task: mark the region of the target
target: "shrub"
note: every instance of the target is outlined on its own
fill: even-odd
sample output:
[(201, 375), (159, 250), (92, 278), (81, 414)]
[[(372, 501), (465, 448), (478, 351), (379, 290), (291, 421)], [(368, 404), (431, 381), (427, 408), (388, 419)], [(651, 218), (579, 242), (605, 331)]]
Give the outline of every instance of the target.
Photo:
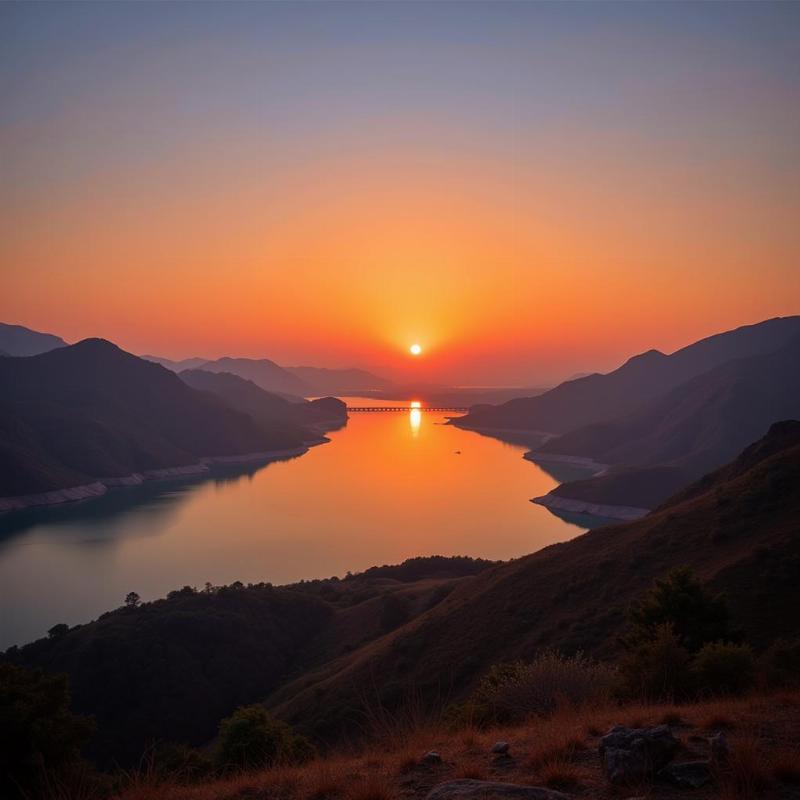
[(650, 639), (646, 640), (627, 652), (622, 658), (620, 667), (623, 693), (630, 697), (643, 700), (672, 700), (681, 698), (689, 692), (691, 683), (691, 674), (689, 669), (690, 655), (670, 625), (658, 626)]
[(214, 767), (213, 761), (208, 755), (186, 745), (171, 743), (162, 743), (155, 752), (155, 765), (156, 773), (161, 777), (166, 778), (177, 783), (192, 783), (203, 780), (213, 773)]
[(705, 645), (693, 659), (691, 669), (696, 689), (701, 692), (715, 694), (738, 694), (751, 687), (755, 680), (755, 660), (749, 646), (719, 642), (714, 642)]
[(232, 715), (221, 722), (219, 730), (219, 741), (216, 757), (219, 768), (225, 771), (250, 770), (270, 766), (276, 763), (299, 763), (309, 760), (314, 754), (314, 748), (305, 738), (295, 733), (289, 725), (272, 717), (261, 704), (239, 707)]
[(649, 593), (637, 604), (630, 609), (629, 616), (631, 627), (624, 644), (633, 649), (654, 638), (658, 630), (666, 625), (670, 626), (680, 645), (691, 653), (695, 653), (705, 644), (712, 641), (729, 640), (733, 638), (730, 628), (728, 610), (723, 596), (709, 591), (687, 567), (671, 571), (665, 578), (656, 581)]
[(510, 721), (534, 715), (544, 716), (552, 713), (561, 705), (579, 707), (607, 701), (612, 694), (617, 681), (616, 674), (611, 668), (596, 662), (580, 653), (573, 656), (565, 656), (551, 649), (541, 653), (530, 663), (518, 662), (495, 665), (486, 675), (479, 686), (476, 698), (478, 706), (483, 705), (489, 709), (493, 717), (499, 721)]
[(0, 797), (39, 797), (43, 781), (64, 783), (83, 768), (79, 753), (81, 748), (90, 737), (95, 727), (92, 720), (74, 715), (69, 709), (70, 699), (66, 675), (53, 676), (7, 664), (0, 664)]

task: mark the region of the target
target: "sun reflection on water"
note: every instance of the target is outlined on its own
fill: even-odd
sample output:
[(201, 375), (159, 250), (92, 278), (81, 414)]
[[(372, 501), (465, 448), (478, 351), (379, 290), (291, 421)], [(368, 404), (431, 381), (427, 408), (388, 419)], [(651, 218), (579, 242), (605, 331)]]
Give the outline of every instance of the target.
[(410, 404), (409, 417), (409, 421), (411, 428), (412, 436), (418, 436), (422, 418), (421, 407), (421, 402), (417, 401), (413, 401)]

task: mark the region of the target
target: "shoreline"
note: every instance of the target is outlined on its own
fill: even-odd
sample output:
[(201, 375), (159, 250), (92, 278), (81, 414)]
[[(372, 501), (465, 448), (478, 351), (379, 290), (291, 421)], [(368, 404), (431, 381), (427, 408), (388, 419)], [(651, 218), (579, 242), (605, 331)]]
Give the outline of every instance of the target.
[(601, 475), (610, 468), (610, 465), (594, 461), (591, 457), (587, 457), (542, 453), (532, 450), (523, 454), (523, 458), (534, 463), (540, 462), (545, 463), (560, 463), (593, 470), (595, 475)]
[(531, 502), (551, 509), (583, 514), (615, 520), (624, 521), (631, 521), (639, 519), (651, 513), (651, 509), (617, 505), (607, 505), (549, 494), (543, 496), (532, 498)]
[(325, 436), (307, 441), (300, 447), (281, 450), (265, 451), (229, 456), (212, 456), (204, 457), (194, 464), (148, 470), (132, 473), (126, 476), (98, 478), (86, 484), (38, 493), (0, 498), (0, 513), (23, 510), (35, 507), (56, 505), (92, 499), (105, 495), (110, 489), (137, 486), (147, 481), (202, 475), (211, 472), (214, 465), (227, 465), (244, 464), (262, 461), (265, 463), (306, 454), (311, 447), (330, 442)]

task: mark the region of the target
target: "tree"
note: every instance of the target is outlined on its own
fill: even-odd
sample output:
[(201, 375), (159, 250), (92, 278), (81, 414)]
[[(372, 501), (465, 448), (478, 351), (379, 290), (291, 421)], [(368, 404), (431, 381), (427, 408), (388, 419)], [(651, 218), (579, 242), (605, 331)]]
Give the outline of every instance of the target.
[(669, 626), (679, 644), (692, 654), (697, 652), (706, 643), (719, 640), (731, 640), (735, 638), (730, 628), (728, 609), (723, 595), (713, 593), (695, 577), (691, 570), (685, 567), (673, 570), (665, 578), (657, 580), (648, 594), (629, 611), (631, 629), (623, 641), (632, 650), (655, 638), (659, 627)]
[(651, 637), (641, 641), (623, 656), (620, 663), (620, 673), (622, 677), (622, 688), (625, 695), (643, 701), (667, 700), (676, 701), (689, 694), (691, 687), (691, 677), (690, 670), (691, 656), (669, 624), (662, 624), (655, 627), (651, 633)]
[(80, 750), (94, 731), (94, 721), (73, 714), (69, 709), (70, 700), (67, 677), (63, 675), (54, 676), (9, 664), (0, 664), (0, 797), (40, 797), (46, 786), (62, 785), (67, 782), (70, 774), (81, 768)]
[(313, 755), (313, 747), (305, 738), (296, 734), (289, 725), (272, 717), (263, 706), (257, 704), (238, 708), (231, 716), (220, 722), (217, 758), (219, 767), (225, 771), (250, 770), (269, 766), (279, 761), (288, 762), (297, 762), (306, 760)]
[(59, 638), (65, 635), (69, 632), (69, 626), (63, 623), (60, 623), (55, 625), (48, 630), (48, 636), (52, 639)]
[(135, 608), (139, 606), (141, 601), (138, 593), (134, 592), (129, 592), (125, 598), (125, 605), (130, 608)]

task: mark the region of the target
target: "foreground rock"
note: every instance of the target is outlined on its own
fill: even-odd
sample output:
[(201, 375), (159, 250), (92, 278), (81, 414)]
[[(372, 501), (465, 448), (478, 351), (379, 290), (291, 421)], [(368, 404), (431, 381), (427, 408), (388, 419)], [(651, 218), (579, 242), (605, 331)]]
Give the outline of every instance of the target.
[(658, 773), (659, 777), (681, 788), (693, 789), (702, 787), (711, 780), (711, 771), (709, 761), (695, 761), (668, 765)]
[(606, 775), (612, 784), (620, 785), (633, 784), (650, 777), (667, 765), (675, 755), (679, 747), (679, 743), (666, 724), (650, 728), (627, 728), (618, 724), (601, 740), (599, 751), (601, 762)]
[(559, 792), (541, 787), (529, 786), (469, 779), (462, 779), (446, 782), (435, 786), (428, 794), (426, 800), (487, 800), (491, 798), (508, 798), (508, 800), (568, 800), (568, 796)]

